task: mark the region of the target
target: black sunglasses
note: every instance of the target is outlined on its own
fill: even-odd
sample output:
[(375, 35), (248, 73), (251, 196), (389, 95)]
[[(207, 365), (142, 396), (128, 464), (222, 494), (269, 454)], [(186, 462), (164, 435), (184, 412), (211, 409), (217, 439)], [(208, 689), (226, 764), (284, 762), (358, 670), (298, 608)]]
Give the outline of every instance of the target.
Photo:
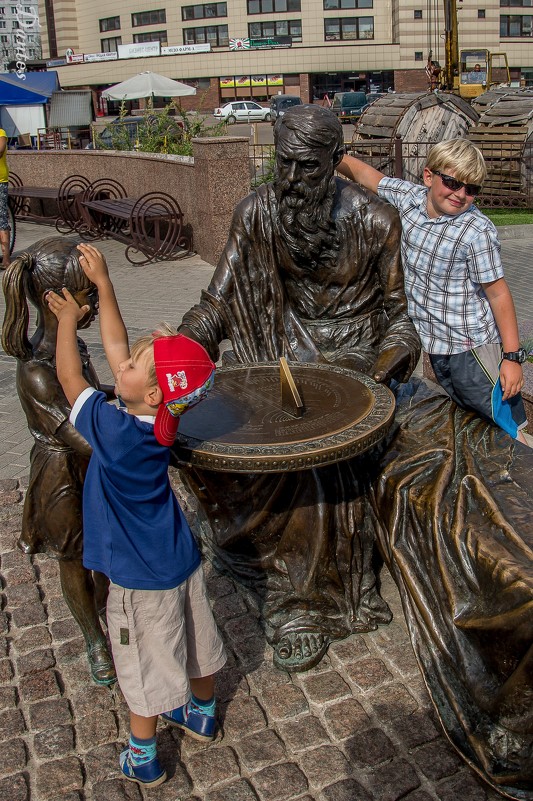
[(432, 170), (433, 173), (441, 178), (443, 184), (448, 190), (457, 191), (464, 187), (467, 195), (474, 197), (478, 195), (481, 192), (482, 186), (477, 184), (465, 183), (451, 176), (444, 174), (436, 170)]

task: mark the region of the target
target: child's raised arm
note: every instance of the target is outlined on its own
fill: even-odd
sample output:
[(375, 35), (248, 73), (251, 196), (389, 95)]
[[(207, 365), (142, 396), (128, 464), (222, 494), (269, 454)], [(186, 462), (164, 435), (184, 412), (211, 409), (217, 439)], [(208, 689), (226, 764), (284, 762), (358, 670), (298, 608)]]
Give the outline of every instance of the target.
[(50, 309), (58, 320), (56, 351), (56, 365), (57, 375), (68, 402), (72, 406), (78, 397), (89, 385), (83, 375), (82, 364), (77, 341), (77, 324), (87, 313), (89, 306), (78, 306), (77, 302), (68, 290), (63, 288), (63, 297), (52, 291), (48, 292), (46, 296), (46, 301)]
[(376, 193), (378, 188), (379, 183), (385, 174), (377, 170), (370, 165), (352, 156), (344, 155), (343, 159), (337, 166), (337, 171), (341, 174), (355, 181), (364, 187)]
[(130, 357), (127, 331), (120, 312), (113, 285), (109, 276), (108, 268), (104, 257), (98, 249), (88, 244), (81, 244), (77, 246), (80, 253), (80, 265), (89, 279), (97, 286), (99, 295), (99, 311), (101, 338), (107, 360), (114, 376), (117, 374), (119, 365)]

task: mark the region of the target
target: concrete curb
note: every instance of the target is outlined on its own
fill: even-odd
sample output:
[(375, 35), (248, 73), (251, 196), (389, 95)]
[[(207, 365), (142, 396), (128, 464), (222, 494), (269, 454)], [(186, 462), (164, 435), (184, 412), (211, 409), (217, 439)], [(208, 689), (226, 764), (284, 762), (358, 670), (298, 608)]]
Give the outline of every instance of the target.
[(533, 224), (522, 224), (520, 225), (515, 225), (497, 226), (497, 229), (500, 240), (521, 239), (532, 236), (533, 232)]

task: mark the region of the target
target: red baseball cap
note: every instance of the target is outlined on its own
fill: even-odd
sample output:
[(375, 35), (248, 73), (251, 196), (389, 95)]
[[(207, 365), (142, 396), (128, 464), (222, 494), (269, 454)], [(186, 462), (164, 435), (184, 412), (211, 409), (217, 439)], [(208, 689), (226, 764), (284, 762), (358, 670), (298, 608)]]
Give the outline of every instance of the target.
[(214, 383), (215, 365), (202, 345), (182, 334), (160, 337), (154, 340), (154, 357), (157, 380), (163, 394), (163, 400), (158, 409), (154, 426), (154, 433), (159, 443), (166, 446), (173, 445), (177, 431), (181, 414), (205, 398)]

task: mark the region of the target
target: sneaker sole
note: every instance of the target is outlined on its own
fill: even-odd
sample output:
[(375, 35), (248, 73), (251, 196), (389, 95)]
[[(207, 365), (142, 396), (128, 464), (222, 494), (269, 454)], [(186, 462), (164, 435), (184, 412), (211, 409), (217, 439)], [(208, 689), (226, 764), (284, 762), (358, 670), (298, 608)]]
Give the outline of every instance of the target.
[(122, 772), (122, 777), (126, 780), (144, 787), (154, 787), (158, 786), (167, 780), (167, 775), (166, 770), (161, 776), (154, 780), (150, 782), (145, 782), (135, 777), (131, 777), (126, 775)]
[(201, 742), (211, 742), (215, 739), (215, 735), (210, 736), (206, 735), (202, 735), (195, 732), (189, 728), (185, 725), (173, 720), (170, 718), (164, 717), (164, 720), (171, 725), (180, 729), (186, 733), (191, 737)]

